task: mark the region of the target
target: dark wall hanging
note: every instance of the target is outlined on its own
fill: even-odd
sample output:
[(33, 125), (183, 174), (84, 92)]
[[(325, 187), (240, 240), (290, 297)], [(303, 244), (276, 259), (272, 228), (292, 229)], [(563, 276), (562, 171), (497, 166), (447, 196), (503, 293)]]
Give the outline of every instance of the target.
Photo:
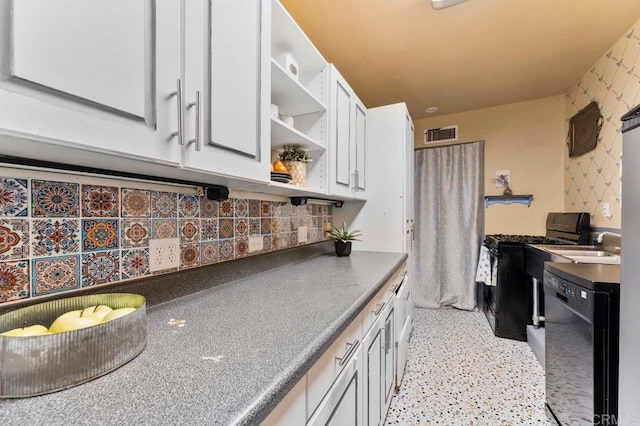
[(596, 101), (593, 101), (573, 116), (569, 122), (568, 142), (569, 150), (569, 157), (576, 157), (595, 149), (603, 121), (603, 117)]

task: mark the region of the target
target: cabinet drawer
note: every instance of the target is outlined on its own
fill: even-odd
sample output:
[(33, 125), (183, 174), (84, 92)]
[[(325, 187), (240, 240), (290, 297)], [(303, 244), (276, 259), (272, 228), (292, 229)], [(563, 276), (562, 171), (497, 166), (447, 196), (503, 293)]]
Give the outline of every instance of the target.
[(358, 316), (310, 369), (307, 375), (307, 418), (311, 417), (329, 389), (340, 373), (348, 363), (359, 343), (362, 336), (362, 326), (361, 317)]
[(385, 304), (395, 296), (395, 291), (400, 285), (406, 273), (406, 264), (403, 264), (392, 277), (374, 297), (363, 310), (361, 315), (363, 324), (363, 335), (366, 334), (369, 329), (378, 317), (383, 309)]

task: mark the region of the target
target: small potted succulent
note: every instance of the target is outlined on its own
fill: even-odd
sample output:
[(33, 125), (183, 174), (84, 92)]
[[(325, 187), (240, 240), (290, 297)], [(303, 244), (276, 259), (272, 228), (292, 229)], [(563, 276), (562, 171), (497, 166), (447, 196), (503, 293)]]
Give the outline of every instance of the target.
[(337, 256), (349, 256), (351, 252), (352, 241), (361, 241), (357, 238), (363, 234), (358, 230), (349, 231), (347, 227), (346, 222), (343, 221), (342, 228), (340, 229), (334, 226), (332, 228), (328, 233), (329, 238), (335, 240), (335, 250)]
[(302, 147), (295, 145), (285, 145), (283, 152), (279, 154), (279, 158), (292, 176), (292, 180), (291, 184), (304, 187), (306, 184), (306, 166), (308, 162), (312, 161), (311, 157), (308, 154)]

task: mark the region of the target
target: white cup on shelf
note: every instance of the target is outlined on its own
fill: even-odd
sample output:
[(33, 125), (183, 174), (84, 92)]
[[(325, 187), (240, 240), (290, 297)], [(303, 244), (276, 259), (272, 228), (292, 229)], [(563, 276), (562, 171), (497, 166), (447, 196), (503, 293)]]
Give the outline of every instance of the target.
[(289, 115), (280, 115), (280, 120), (289, 126), (293, 127), (294, 125), (294, 117)]
[(271, 117), (274, 118), (278, 118), (279, 114), (279, 110), (278, 105), (274, 104), (271, 104)]

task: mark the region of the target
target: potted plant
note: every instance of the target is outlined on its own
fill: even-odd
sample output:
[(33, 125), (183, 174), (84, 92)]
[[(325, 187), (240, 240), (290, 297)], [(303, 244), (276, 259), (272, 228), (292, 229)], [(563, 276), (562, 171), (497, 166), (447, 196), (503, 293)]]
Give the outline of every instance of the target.
[(302, 147), (295, 145), (285, 145), (283, 152), (279, 154), (279, 158), (292, 176), (292, 180), (291, 184), (299, 186), (306, 186), (306, 166), (308, 162), (312, 161), (311, 157), (308, 154)]
[(328, 233), (329, 234), (329, 238), (335, 240), (335, 250), (337, 256), (349, 256), (351, 252), (352, 241), (361, 241), (357, 238), (363, 234), (358, 230), (349, 231), (347, 227), (346, 222), (343, 221), (342, 228), (340, 229), (334, 226), (332, 228)]

